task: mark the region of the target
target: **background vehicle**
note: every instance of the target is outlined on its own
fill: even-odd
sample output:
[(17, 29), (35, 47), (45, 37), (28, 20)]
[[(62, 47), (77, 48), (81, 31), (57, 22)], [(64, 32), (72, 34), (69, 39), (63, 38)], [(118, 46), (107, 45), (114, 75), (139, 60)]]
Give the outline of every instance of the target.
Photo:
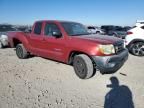
[(131, 53), (134, 55), (139, 56), (144, 56), (144, 24), (140, 24), (140, 25), (135, 26), (130, 30), (129, 30), (127, 34), (126, 38), (125, 42), (126, 40), (126, 45)]
[(107, 25), (103, 25), (102, 27), (101, 25), (101, 28), (105, 33), (107, 35), (116, 37), (124, 39), (127, 34), (127, 29), (120, 26)]
[(122, 28), (124, 31), (128, 31), (129, 30), (133, 28), (129, 26), (125, 26)]
[(8, 46), (9, 44), (8, 43), (8, 39), (7, 32), (12, 31), (16, 31), (18, 30), (11, 25), (0, 25), (0, 48), (3, 48)]
[(104, 34), (104, 33), (99, 27), (93, 26), (87, 26), (88, 32), (92, 34)]
[(9, 38), (11, 47), (16, 47), (16, 52), (17, 56), (21, 59), (23, 59), (27, 58), (29, 54), (39, 55), (40, 56), (65, 63), (73, 65), (76, 74), (79, 78), (84, 79), (91, 78), (95, 73), (96, 69), (99, 69), (102, 74), (111, 73), (113, 73), (120, 69), (128, 57), (128, 50), (124, 48), (124, 44), (123, 40), (117, 38), (106, 36), (93, 35), (89, 35), (85, 26), (79, 23), (74, 22), (62, 21), (51, 21), (47, 20), (49, 21), (37, 21), (33, 26), (32, 31), (31, 33), (17, 32), (13, 32), (9, 33)]
[(16, 27), (18, 31), (26, 32), (31, 31), (32, 27), (30, 26), (18, 26)]
[(0, 48), (4, 48), (9, 46), (8, 34), (7, 36), (8, 32), (20, 31), (25, 32), (30, 32), (31, 30), (31, 26), (22, 26), (18, 25), (16, 26), (8, 24), (0, 24)]
[(137, 20), (135, 25), (138, 26), (143, 25), (144, 24), (144, 20)]

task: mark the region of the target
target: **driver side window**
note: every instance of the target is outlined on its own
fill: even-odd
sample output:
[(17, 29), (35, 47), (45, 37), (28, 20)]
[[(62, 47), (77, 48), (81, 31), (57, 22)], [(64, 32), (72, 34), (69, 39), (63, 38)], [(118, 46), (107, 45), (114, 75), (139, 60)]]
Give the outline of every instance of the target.
[(53, 36), (53, 32), (61, 32), (59, 28), (56, 24), (52, 23), (46, 23), (44, 31), (44, 34), (47, 36)]

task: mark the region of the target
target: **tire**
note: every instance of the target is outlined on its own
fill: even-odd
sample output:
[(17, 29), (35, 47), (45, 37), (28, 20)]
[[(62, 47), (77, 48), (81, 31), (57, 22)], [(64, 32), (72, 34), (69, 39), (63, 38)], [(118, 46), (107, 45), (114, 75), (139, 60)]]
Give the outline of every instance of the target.
[(93, 64), (91, 60), (87, 55), (81, 54), (80, 55), (76, 55), (74, 58), (73, 65), (76, 75), (81, 79), (87, 79), (91, 78), (94, 74), (94, 68)]
[(97, 30), (96, 34), (100, 34), (99, 30), (98, 32)]
[(22, 44), (18, 44), (16, 47), (16, 54), (18, 57), (18, 58), (22, 59), (26, 59), (28, 57), (28, 53), (25, 48)]
[(113, 37), (117, 37), (117, 36), (114, 32), (112, 35)]
[(1, 41), (0, 43), (0, 49), (4, 48), (3, 44), (2, 43)]
[(144, 56), (144, 42), (137, 42), (133, 44), (130, 46), (130, 51), (133, 55), (138, 56)]

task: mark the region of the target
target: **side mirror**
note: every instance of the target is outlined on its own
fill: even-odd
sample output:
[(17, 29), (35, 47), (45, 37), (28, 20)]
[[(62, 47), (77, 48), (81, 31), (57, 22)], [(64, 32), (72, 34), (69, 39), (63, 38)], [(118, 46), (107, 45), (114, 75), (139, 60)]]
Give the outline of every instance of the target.
[(57, 38), (58, 38), (62, 37), (62, 33), (58, 31), (54, 31), (53, 33), (52, 31), (52, 35)]

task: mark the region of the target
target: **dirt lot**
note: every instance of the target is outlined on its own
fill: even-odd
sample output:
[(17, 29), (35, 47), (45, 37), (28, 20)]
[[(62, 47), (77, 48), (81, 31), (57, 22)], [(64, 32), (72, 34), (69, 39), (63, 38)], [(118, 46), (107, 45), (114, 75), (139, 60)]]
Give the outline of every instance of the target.
[[(86, 80), (82, 80), (77, 77), (74, 72), (73, 67), (60, 63), (59, 63), (39, 57), (35, 57), (24, 60), (21, 60), (16, 57), (14, 49), (0, 49), (0, 108), (101, 108), (106, 107), (104, 108), (109, 108), (109, 106), (113, 106), (115, 108), (143, 108), (144, 104), (144, 57), (135, 57), (130, 54), (129, 59), (121, 69), (116, 73), (112, 75), (101, 75), (98, 71), (93, 78)], [(114, 84), (110, 89), (107, 85), (111, 84), (110, 78)], [(119, 86), (117, 80), (119, 80)]]

